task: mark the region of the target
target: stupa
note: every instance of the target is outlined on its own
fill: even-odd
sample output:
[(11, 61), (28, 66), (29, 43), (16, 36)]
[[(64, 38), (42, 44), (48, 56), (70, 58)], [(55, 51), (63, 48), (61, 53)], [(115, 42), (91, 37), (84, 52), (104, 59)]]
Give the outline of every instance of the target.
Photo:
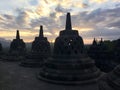
[(11, 41), (9, 52), (5, 58), (4, 56), (4, 60), (13, 61), (19, 61), (23, 59), (26, 52), (26, 46), (23, 40), (24, 39), (20, 39), (19, 30), (17, 30), (16, 35), (16, 39), (13, 39), (12, 43)]
[(98, 44), (95, 38), (94, 38), (93, 42), (88, 51), (88, 55), (93, 59), (95, 60), (99, 57), (97, 57), (98, 51)]
[(108, 73), (109, 74), (104, 75), (104, 76), (100, 81), (99, 86), (99, 90), (120, 90), (120, 65), (118, 65), (113, 71)]
[(19, 30), (17, 30), (16, 37), (16, 39), (13, 39), (13, 41), (11, 43), (9, 52), (14, 54), (18, 54), (23, 55), (24, 54), (26, 50), (26, 46), (23, 40), (24, 39), (20, 39)]
[(53, 83), (62, 84), (69, 84), (71, 85), (91, 83), (95, 82), (100, 78), (101, 74), (100, 70), (96, 68), (95, 64), (94, 66), (94, 61), (88, 57), (84, 53), (84, 45), (82, 37), (80, 36), (79, 35), (77, 30), (72, 30), (71, 18), (70, 13), (67, 13), (66, 26), (65, 30), (61, 31), (60, 32), (59, 36), (56, 38), (54, 46), (53, 55), (51, 58), (47, 59), (46, 60), (45, 65), (44, 63), (43, 69), (42, 67), (38, 76), (39, 79), (42, 80)]
[(114, 66), (111, 61), (111, 55), (110, 57), (111, 54), (109, 52), (108, 46), (104, 43), (102, 37), (101, 40), (98, 45), (96, 57), (97, 57), (96, 60), (96, 65), (99, 69), (100, 68), (101, 71), (106, 72), (111, 72), (109, 71), (113, 70)]
[(0, 53), (2, 50), (2, 44), (0, 42)]
[(115, 41), (114, 42), (114, 49), (113, 47), (114, 51), (114, 57), (116, 62), (120, 64), (120, 39), (119, 39)]
[(44, 61), (44, 59), (48, 58), (49, 57), (51, 52), (50, 48), (50, 44), (47, 39), (47, 37), (44, 37), (43, 30), (43, 26), (40, 26), (39, 36), (37, 37), (35, 37), (35, 39), (32, 44), (31, 52), (27, 55), (25, 60), (23, 61), (22, 61), (21, 65), (27, 67), (41, 67), (43, 65)]
[(0, 60), (2, 56), (3, 51), (2, 53), (2, 51), (3, 47), (2, 49), (2, 44), (0, 42)]

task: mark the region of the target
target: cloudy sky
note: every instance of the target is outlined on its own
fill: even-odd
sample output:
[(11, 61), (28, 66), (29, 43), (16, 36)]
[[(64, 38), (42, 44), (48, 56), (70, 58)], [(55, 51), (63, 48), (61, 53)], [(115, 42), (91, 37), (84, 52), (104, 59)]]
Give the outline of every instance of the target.
[(84, 41), (84, 43), (91, 43), (94, 37), (100, 39), (101, 37), (105, 40), (112, 40), (120, 38), (120, 0), (1, 0), (0, 3), (0, 38), (4, 38), (8, 40), (13, 40), (11, 39), (15, 38), (15, 34), (17, 29), (20, 30), (20, 34), (22, 39), (24, 39), (25, 42), (29, 42), (33, 41), (35, 36), (38, 36), (39, 28), (40, 25), (43, 25), (44, 29), (44, 35), (49, 38), (48, 39), (50, 42), (55, 40), (55, 38), (59, 35), (59, 31), (64, 30), (65, 24), (66, 13), (71, 11), (72, 25), (73, 29), (77, 30), (79, 31), (79, 35), (83, 37)]

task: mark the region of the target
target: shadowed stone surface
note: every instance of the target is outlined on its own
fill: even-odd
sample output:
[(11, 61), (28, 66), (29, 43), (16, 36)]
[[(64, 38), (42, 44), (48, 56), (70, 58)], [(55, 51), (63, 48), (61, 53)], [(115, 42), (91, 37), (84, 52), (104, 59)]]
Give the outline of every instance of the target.
[(99, 90), (120, 90), (120, 65), (118, 66), (111, 72), (105, 75), (101, 80), (99, 84)]
[[(90, 90), (94, 90), (92, 89), (93, 87), (93, 85), (89, 85), (86, 87), (87, 86), (82, 85), (84, 86), (69, 86), (53, 84), (41, 81), (37, 79), (36, 78), (36, 74), (39, 70), (39, 68), (28, 68), (20, 67), (17, 62), (4, 62), (0, 61), (0, 90), (86, 90), (87, 87)], [(94, 89), (97, 90), (98, 90), (97, 84), (96, 83)]]
[(32, 44), (31, 52), (26, 56), (26, 60), (24, 60), (21, 64), (22, 66), (29, 67), (41, 67), (44, 62), (44, 59), (48, 58), (50, 55), (50, 50), (51, 52), (50, 48), (50, 44), (47, 39), (48, 38), (44, 37), (43, 32), (43, 26), (40, 26), (39, 36), (37, 37), (35, 37), (35, 39)]
[(45, 64), (41, 70), (39, 74), (39, 79), (54, 83), (63, 84), (70, 84), (74, 85), (79, 84), (84, 84), (96, 82), (99, 78), (101, 74), (101, 72), (96, 67), (94, 64), (94, 61), (88, 57), (84, 53), (84, 45), (82, 37), (80, 37), (77, 30), (72, 30), (70, 18), (70, 13), (67, 13), (66, 25), (66, 29), (62, 31), (61, 30), (59, 37), (56, 38), (54, 46), (53, 57), (46, 60)]

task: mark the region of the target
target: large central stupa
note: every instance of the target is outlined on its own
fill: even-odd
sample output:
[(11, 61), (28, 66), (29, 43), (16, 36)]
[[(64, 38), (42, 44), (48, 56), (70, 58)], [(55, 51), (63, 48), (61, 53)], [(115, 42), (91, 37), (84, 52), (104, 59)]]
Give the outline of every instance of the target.
[(65, 30), (64, 30), (60, 32), (59, 37), (57, 37), (55, 41), (53, 53), (53, 57), (46, 60), (45, 64), (44, 65), (39, 74), (39, 79), (54, 83), (63, 84), (79, 84), (92, 83), (97, 81), (101, 75), (101, 72), (96, 67), (94, 64), (94, 61), (88, 57), (84, 53), (84, 45), (82, 37), (80, 36), (79, 35), (77, 30), (72, 30), (71, 18), (70, 13), (67, 13), (66, 24)]

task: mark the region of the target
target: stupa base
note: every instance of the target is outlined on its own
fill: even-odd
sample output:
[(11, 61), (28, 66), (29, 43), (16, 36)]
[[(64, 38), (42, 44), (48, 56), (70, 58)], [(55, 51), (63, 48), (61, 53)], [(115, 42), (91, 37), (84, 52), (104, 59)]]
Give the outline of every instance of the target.
[(51, 58), (47, 59), (40, 71), (39, 76), (38, 74), (38, 79), (49, 82), (59, 84), (74, 85), (91, 84), (96, 82), (101, 78), (103, 74), (99, 69), (95, 67), (94, 63), (93, 59), (92, 61), (89, 57), (87, 58), (81, 58), (83, 59), (76, 58), (72, 59), (74, 58), (68, 59), (59, 59)]
[(85, 80), (81, 81), (83, 80), (79, 81), (68, 81), (54, 80), (43, 77), (39, 74), (37, 77), (38, 79), (46, 82), (55, 84), (68, 85), (84, 85), (93, 84), (97, 82), (100, 78), (93, 79), (87, 80)]
[(113, 71), (105, 75), (103, 75), (105, 76), (101, 78), (99, 85), (100, 90), (120, 90), (120, 66), (117, 66)]

